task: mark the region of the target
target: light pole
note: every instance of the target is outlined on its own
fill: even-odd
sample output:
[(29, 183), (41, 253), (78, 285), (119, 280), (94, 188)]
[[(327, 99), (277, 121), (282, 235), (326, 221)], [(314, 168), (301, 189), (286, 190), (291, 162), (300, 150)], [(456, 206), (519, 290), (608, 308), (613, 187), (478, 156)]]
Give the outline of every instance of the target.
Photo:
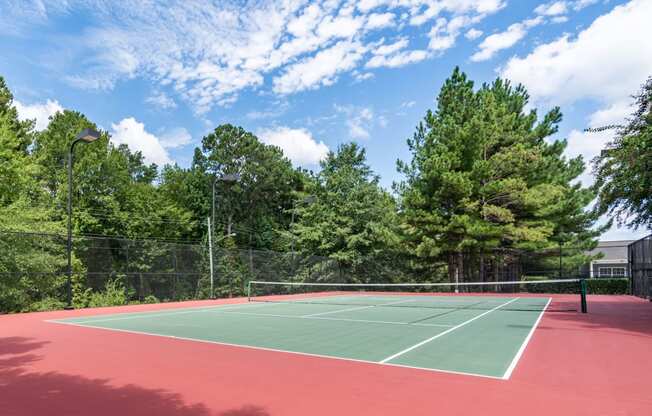
[(72, 309), (72, 233), (72, 181), (73, 153), (75, 145), (79, 142), (90, 143), (95, 141), (100, 138), (100, 133), (93, 129), (88, 128), (81, 131), (70, 145), (68, 159), (68, 178), (67, 221), (67, 304), (66, 309)]
[[(290, 228), (290, 232), (292, 232), (292, 227), (294, 223), (295, 218), (295, 214), (297, 203), (304, 204), (311, 204), (315, 202), (316, 198), (314, 195), (309, 195), (298, 201), (296, 200), (293, 201), (293, 206), (292, 210)], [(293, 233), (292, 237), (291, 248), (292, 255), (294, 256), (295, 242), (296, 238)]]
[[(208, 223), (208, 231), (209, 253), (210, 279), (210, 298), (214, 300), (214, 273), (213, 260), (212, 239), (211, 235), (212, 233), (210, 220)], [(220, 239), (216, 240), (216, 243), (226, 238), (233, 237), (237, 234), (235, 233), (231, 233), (221, 237)]]

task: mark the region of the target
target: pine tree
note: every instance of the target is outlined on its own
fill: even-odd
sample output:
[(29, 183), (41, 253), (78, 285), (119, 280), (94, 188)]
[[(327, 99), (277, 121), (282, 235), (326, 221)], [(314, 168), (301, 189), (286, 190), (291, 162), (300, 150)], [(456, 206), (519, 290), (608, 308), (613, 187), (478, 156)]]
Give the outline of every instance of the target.
[(429, 111), (408, 144), (413, 156), (410, 163), (398, 162), (398, 170), (406, 176), (406, 181), (395, 186), (401, 197), (405, 233), (415, 254), (431, 261), (447, 261), (450, 280), (466, 275), (463, 253), (479, 253), (480, 279), (484, 279), (485, 253), (507, 248), (538, 249), (552, 246), (556, 241), (590, 246), (598, 232), (591, 229), (598, 217), (585, 209), (595, 195), (592, 191), (572, 183), (585, 169), (581, 157), (567, 159), (562, 155), (567, 143), (562, 140), (549, 143), (545, 139), (556, 133), (562, 117), (559, 108), (554, 108), (538, 123), (536, 111), (524, 112), (529, 96), (523, 86), (512, 87), (509, 82), (499, 79), (475, 91), (473, 83), (457, 67), (439, 92), (436, 111)]

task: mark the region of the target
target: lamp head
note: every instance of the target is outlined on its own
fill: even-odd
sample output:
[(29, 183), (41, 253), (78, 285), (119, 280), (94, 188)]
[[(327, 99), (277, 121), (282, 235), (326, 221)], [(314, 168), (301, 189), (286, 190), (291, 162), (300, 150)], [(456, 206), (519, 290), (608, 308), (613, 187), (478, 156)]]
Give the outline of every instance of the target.
[(77, 140), (81, 140), (87, 143), (89, 143), (95, 141), (100, 138), (100, 133), (93, 129), (89, 128), (82, 130), (76, 137)]
[(225, 182), (230, 182), (232, 183), (241, 181), (240, 180), (240, 174), (236, 173), (234, 174), (225, 174), (220, 177), (219, 180)]

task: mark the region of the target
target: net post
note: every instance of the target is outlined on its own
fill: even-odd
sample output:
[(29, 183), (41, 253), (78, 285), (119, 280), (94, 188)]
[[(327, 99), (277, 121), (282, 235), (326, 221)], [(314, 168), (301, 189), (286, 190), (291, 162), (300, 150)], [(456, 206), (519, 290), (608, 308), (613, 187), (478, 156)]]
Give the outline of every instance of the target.
[(248, 281), (247, 284), (247, 301), (250, 302), (251, 302), (251, 281)]
[(582, 278), (581, 280), (580, 278), (580, 285), (581, 305), (581, 312), (583, 313), (587, 313), (587, 298), (586, 300), (587, 288), (586, 279)]

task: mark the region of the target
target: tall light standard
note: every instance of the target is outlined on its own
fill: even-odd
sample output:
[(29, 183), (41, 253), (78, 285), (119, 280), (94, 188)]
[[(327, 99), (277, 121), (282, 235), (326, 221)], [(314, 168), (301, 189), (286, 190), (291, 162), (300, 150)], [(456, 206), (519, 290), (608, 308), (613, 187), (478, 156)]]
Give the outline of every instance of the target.
[[(210, 220), (208, 223), (208, 231), (209, 253), (210, 280), (210, 298), (213, 299), (215, 298), (214, 293), (214, 275), (213, 258), (212, 239), (211, 235), (212, 233)], [(236, 236), (236, 233), (230, 233), (216, 240), (216, 243), (224, 239)]]
[(73, 161), (73, 153), (75, 145), (79, 142), (90, 143), (95, 141), (100, 138), (100, 133), (93, 129), (88, 128), (81, 131), (70, 145), (68, 161), (68, 178), (67, 221), (67, 304), (66, 309), (72, 309), (72, 233), (72, 183)]
[[(309, 195), (298, 201), (296, 200), (293, 201), (293, 205), (291, 217), (290, 230), (291, 232), (295, 219), (295, 213), (297, 204), (304, 204), (308, 205), (313, 203), (316, 201), (316, 197), (313, 195)], [(293, 233), (291, 245), (291, 252), (294, 257), (295, 243), (296, 238)]]

